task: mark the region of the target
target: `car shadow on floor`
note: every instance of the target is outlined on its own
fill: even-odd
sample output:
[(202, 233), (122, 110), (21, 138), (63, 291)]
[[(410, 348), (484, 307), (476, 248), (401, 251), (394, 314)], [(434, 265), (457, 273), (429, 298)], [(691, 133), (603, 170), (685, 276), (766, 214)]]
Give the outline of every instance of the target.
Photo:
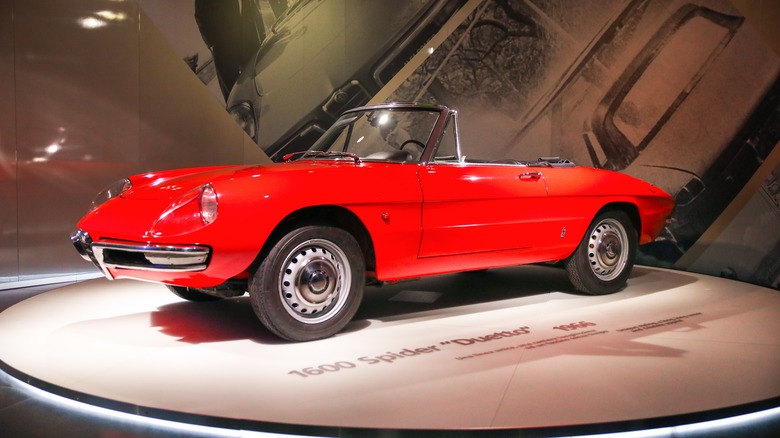
[[(369, 286), (365, 288), (363, 302), (347, 331), (354, 331), (368, 325), (360, 322), (370, 319), (397, 320), (412, 318), (418, 313), (462, 306), (524, 297), (557, 291), (577, 293), (567, 281), (565, 270), (555, 267), (543, 266), (518, 267), (443, 275), (382, 286)], [(151, 324), (165, 334), (176, 338), (181, 342), (196, 344), (247, 339), (264, 344), (281, 344), (285, 343), (265, 329), (254, 314), (248, 296), (209, 302), (193, 302), (183, 301), (165, 305), (151, 313)]]
[(546, 294), (553, 292), (563, 292), (569, 294), (579, 294), (568, 281), (565, 270), (555, 266), (533, 265), (442, 275), (377, 287), (367, 287), (362, 305), (354, 320), (369, 319), (394, 320), (404, 318), (407, 314), (431, 310), (436, 310)]
[[(436, 276), (381, 286), (366, 286), (363, 301), (357, 313), (344, 332), (360, 331), (371, 325), (371, 319), (385, 322), (411, 320), (431, 312), (459, 309), (473, 305), (487, 305), (520, 298), (535, 297), (542, 301), (551, 300), (580, 299), (583, 295), (574, 289), (568, 280), (566, 271), (557, 266), (543, 265), (522, 266)], [(209, 302), (177, 302), (160, 307), (151, 314), (151, 325), (167, 335), (176, 338), (180, 342), (195, 344), (247, 340), (263, 344), (284, 344), (288, 343), (266, 330), (255, 316), (248, 296)], [(639, 268), (634, 271), (631, 281), (640, 282), (649, 271)], [(680, 282), (692, 281), (687, 276), (680, 275)], [(633, 294), (623, 291), (627, 298)]]
[(193, 344), (226, 342), (240, 340), (249, 340), (264, 344), (282, 344), (287, 343), (271, 333), (262, 325), (253, 312), (248, 296), (233, 298), (210, 302), (194, 302), (182, 301), (162, 306), (150, 314), (150, 325), (156, 327), (164, 334), (176, 338), (178, 342)]

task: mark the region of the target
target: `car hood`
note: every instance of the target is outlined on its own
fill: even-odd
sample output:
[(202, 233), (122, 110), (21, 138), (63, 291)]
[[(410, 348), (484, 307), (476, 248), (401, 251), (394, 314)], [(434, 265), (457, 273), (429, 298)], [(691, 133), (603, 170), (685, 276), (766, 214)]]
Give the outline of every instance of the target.
[(210, 183), (218, 179), (234, 173), (246, 166), (224, 166), (220, 167), (193, 168), (155, 172), (130, 176), (132, 188), (122, 194), (122, 198), (138, 200), (160, 200), (177, 198), (188, 191), (201, 185)]
[(256, 179), (262, 176), (284, 173), (310, 173), (313, 169), (337, 166), (355, 166), (353, 162), (328, 160), (328, 161), (306, 160), (292, 163), (274, 163), (263, 165), (246, 165), (194, 168), (164, 171), (137, 175), (129, 177), (133, 187), (122, 194), (122, 198), (132, 200), (174, 200), (191, 190), (205, 184), (217, 184), (221, 181), (229, 180)]

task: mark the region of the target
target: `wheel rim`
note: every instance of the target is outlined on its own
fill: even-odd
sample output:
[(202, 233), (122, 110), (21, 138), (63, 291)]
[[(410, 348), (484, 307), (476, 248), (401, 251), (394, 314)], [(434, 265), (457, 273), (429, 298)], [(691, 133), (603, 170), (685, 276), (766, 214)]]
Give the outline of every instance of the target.
[(609, 218), (600, 222), (592, 229), (588, 250), (588, 257), (590, 265), (592, 271), (600, 280), (607, 281), (613, 280), (623, 272), (628, 260), (629, 250), (626, 246), (628, 241), (627, 233), (623, 225), (619, 221)]
[(330, 319), (342, 309), (349, 294), (351, 283), (351, 269), (346, 255), (338, 246), (327, 240), (312, 239), (302, 243), (289, 253), (281, 269), (279, 288), (285, 309), (294, 319), (303, 323), (312, 324), (321, 323)]

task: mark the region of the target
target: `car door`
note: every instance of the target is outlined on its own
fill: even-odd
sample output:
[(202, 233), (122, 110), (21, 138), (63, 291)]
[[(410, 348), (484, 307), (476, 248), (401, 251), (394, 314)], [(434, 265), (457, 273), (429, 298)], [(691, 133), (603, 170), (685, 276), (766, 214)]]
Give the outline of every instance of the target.
[(422, 236), (419, 254), (420, 258), (505, 250), (530, 249), (539, 244), (544, 225), (547, 199), (547, 188), (542, 168), (486, 163), (477, 164), (461, 163), (447, 163), (434, 161), (420, 169), (419, 176), (423, 194), (422, 221)]

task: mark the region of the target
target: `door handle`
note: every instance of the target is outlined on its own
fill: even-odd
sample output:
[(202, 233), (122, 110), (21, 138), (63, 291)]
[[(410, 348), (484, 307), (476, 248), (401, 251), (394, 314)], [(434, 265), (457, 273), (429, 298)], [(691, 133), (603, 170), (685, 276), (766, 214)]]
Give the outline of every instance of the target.
[(542, 176), (542, 172), (526, 172), (518, 176), (520, 180), (531, 181), (539, 180)]

